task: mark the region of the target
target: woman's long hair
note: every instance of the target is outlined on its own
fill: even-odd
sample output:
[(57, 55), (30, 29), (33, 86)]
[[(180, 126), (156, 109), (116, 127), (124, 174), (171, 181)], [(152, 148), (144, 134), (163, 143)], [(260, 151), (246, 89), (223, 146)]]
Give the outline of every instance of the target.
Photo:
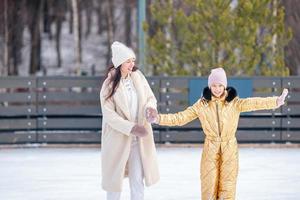
[[(105, 81), (109, 76), (108, 83), (106, 84), (111, 85), (112, 83), (112, 87), (109, 87), (109, 89), (108, 96), (105, 98), (106, 100), (112, 97), (114, 94), (116, 90), (119, 85), (121, 78), (121, 65), (116, 68), (114, 66), (110, 66), (107, 70), (106, 74), (103, 80)], [(133, 72), (137, 70), (138, 69), (135, 65), (132, 70)]]

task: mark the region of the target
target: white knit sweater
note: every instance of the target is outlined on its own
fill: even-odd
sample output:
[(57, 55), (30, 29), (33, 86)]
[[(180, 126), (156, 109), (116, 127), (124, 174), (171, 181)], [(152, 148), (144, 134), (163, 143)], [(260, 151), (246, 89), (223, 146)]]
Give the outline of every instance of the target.
[(128, 102), (131, 115), (134, 120), (135, 118), (135, 122), (137, 122), (138, 110), (138, 98), (136, 90), (130, 76), (125, 77), (127, 78), (122, 78), (121, 81), (125, 89), (125, 93), (127, 98), (127, 102)]

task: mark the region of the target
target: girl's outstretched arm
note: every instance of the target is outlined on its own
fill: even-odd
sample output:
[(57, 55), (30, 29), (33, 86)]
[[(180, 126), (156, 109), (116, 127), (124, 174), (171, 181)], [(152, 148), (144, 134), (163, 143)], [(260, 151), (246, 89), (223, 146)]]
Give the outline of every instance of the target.
[(281, 95), (282, 96), (268, 97), (255, 97), (243, 99), (238, 99), (236, 102), (236, 106), (239, 110), (241, 112), (247, 112), (251, 111), (260, 110), (275, 109), (279, 107), (284, 104), (285, 99), (288, 93), (288, 89), (284, 89)]

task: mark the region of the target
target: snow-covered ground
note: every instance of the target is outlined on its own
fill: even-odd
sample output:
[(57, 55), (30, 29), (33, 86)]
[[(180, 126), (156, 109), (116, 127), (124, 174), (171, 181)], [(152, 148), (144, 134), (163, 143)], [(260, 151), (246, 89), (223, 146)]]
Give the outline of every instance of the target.
[[(0, 200), (105, 200), (105, 193), (101, 188), (101, 179), (100, 160), (101, 152), (100, 148), (5, 148), (0, 150)], [(244, 148), (240, 148), (240, 167), (237, 190), (237, 200), (295, 200), (300, 199), (300, 148)], [(145, 190), (145, 200), (200, 200), (200, 190), (199, 167), (202, 148), (171, 148), (159, 147), (158, 151), (161, 179), (159, 183)], [(122, 195), (122, 200), (129, 200), (129, 188), (127, 179), (124, 180), (124, 191)]]

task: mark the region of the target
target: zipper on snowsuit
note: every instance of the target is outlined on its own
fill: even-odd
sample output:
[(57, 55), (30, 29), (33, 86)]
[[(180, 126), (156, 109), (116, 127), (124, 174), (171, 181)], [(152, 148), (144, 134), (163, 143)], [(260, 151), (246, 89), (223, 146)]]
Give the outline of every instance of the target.
[(220, 124), (220, 119), (218, 110), (219, 110), (218, 108), (218, 104), (216, 100), (216, 105), (217, 119), (218, 129), (219, 137), (221, 137), (221, 133)]

